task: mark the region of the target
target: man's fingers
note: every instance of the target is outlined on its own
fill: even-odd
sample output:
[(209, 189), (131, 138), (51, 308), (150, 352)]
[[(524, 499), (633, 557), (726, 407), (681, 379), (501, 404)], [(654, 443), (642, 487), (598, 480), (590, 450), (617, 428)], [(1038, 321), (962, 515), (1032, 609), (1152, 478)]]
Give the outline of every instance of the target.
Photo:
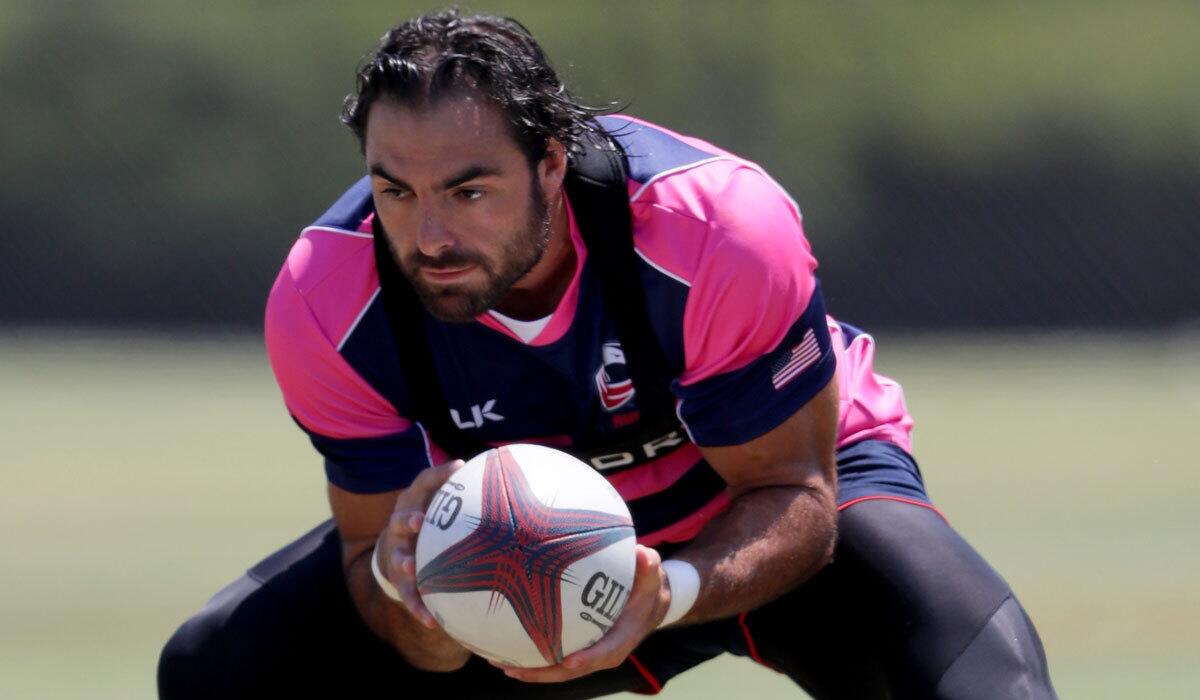
[(644, 590), (661, 588), (661, 556), (655, 549), (638, 544), (635, 549), (635, 585)]
[(451, 475), (465, 464), (462, 460), (454, 460), (446, 463), (421, 470), (411, 484), (400, 491), (395, 504), (395, 511), (418, 510), (424, 512), (437, 489), (443, 485)]
[(396, 547), (391, 550), (391, 554), (388, 560), (385, 575), (394, 585), (398, 586), (415, 580), (416, 572), (416, 564), (415, 555), (407, 549), (402, 547)]
[(589, 673), (597, 670), (616, 667), (627, 657), (632, 648), (630, 641), (637, 641), (628, 639), (619, 632), (612, 634), (615, 629), (590, 646), (565, 657), (561, 665), (570, 670), (586, 669)]
[(544, 668), (519, 668), (497, 665), (510, 677), (529, 683), (556, 683), (568, 681), (600, 670), (618, 667), (646, 636), (652, 632), (665, 613), (665, 602), (662, 597), (663, 577), (660, 554), (652, 548), (638, 545), (635, 551), (636, 560), (635, 577), (629, 600), (611, 629), (592, 645), (565, 657), (562, 663)]
[(661, 567), (662, 561), (661, 555), (656, 549), (639, 544), (635, 546), (635, 554), (636, 560), (635, 575), (657, 570)]
[(627, 654), (609, 654), (600, 658), (589, 658), (580, 651), (565, 658), (562, 664), (540, 668), (518, 668), (494, 664), (512, 678), (529, 683), (561, 683), (602, 670), (613, 668), (620, 665)]
[(452, 474), (463, 466), (465, 462), (456, 459), (442, 464), (424, 469), (419, 472), (412, 485), (423, 490), (432, 491), (442, 485)]
[(566, 656), (560, 664), (542, 668), (519, 668), (499, 666), (510, 677), (529, 683), (560, 683), (590, 674), (600, 670), (615, 668), (623, 662), (645, 635), (638, 621), (630, 617), (622, 616), (611, 629), (596, 642), (590, 646)]
[(461, 468), (465, 464), (461, 459), (449, 462), (422, 470), (408, 487), (402, 490), (398, 496), (387, 527), (390, 534), (397, 538), (406, 538), (414, 536), (420, 529), (426, 510), (434, 492), (441, 487), (453, 472)]
[(420, 511), (404, 509), (398, 509), (393, 512), (389, 522), (388, 528), (393, 535), (400, 538), (407, 538), (416, 534), (420, 529), (424, 517), (424, 513)]
[(407, 546), (389, 548), (381, 555), (382, 567), (385, 576), (395, 588), (402, 606), (424, 626), (432, 629), (438, 625), (436, 619), (423, 603), (417, 589), (415, 580), (416, 568), (415, 556)]
[(402, 602), (411, 614), (421, 622), (425, 627), (432, 628), (436, 627), (436, 620), (428, 609), (424, 606), (419, 596), (414, 582), (410, 580), (398, 586)]

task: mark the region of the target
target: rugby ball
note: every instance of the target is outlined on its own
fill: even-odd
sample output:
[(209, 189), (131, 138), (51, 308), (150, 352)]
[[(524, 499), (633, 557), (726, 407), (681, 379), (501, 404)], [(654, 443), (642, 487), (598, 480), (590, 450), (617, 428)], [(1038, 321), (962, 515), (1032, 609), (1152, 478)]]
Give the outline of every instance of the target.
[(635, 533), (627, 506), (607, 480), (589, 466), (565, 452), (538, 445), (513, 444), (486, 451), (467, 462), (434, 494), (418, 536), (416, 551), (416, 582), (423, 601), (448, 634), (479, 655), (512, 666), (532, 667), (558, 664), (566, 655), (595, 643), (611, 626), (624, 606), (633, 582), (635, 563)]

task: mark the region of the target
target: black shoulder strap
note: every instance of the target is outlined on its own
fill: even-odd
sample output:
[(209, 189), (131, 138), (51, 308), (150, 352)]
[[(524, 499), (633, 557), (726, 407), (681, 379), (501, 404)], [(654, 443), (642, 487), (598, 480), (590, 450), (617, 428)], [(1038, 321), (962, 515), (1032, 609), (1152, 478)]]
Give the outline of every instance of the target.
[[(636, 263), (627, 185), (627, 166), (624, 153), (599, 127), (595, 133), (588, 133), (567, 174), (564, 185), (603, 292), (605, 304), (616, 319), (628, 370), (638, 393), (637, 401), (642, 413), (641, 421), (654, 425), (674, 416), (674, 402), (668, 387), (672, 376), (667, 359), (654, 335)], [(438, 380), (426, 332), (426, 313), (414, 290), (397, 266), (376, 217), (373, 229), (375, 262), (378, 270), (383, 302), (399, 355), (404, 379), (413, 402), (411, 418), (421, 423), (436, 444), (454, 457), (468, 458), (486, 449), (483, 442), (453, 425), (445, 396)]]
[(434, 442), (452, 457), (467, 459), (485, 450), (486, 444), (458, 428), (451, 420), (448, 403), (437, 377), (432, 353), (427, 335), (426, 316), (423, 306), (408, 280), (400, 271), (376, 216), (373, 221), (374, 253), (385, 311), (398, 354), (407, 392), (412, 398), (411, 415), (407, 417), (421, 424)]
[(615, 317), (627, 367), (638, 393), (637, 400), (644, 420), (674, 414), (674, 401), (668, 388), (672, 374), (666, 357), (654, 333), (636, 260), (627, 179), (628, 167), (625, 154), (616, 142), (602, 130), (585, 133), (583, 145), (567, 174), (564, 184), (580, 231), (600, 282), (606, 307)]

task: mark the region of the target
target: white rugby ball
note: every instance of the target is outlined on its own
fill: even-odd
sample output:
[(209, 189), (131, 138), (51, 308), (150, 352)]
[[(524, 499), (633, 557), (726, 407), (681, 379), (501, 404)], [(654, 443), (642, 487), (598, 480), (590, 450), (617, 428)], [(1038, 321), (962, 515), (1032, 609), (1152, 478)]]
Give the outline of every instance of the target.
[(477, 654), (513, 666), (531, 667), (558, 664), (566, 655), (595, 643), (610, 627), (625, 604), (633, 582), (635, 563), (635, 533), (627, 506), (607, 480), (589, 466), (565, 452), (538, 445), (514, 444), (485, 451), (468, 462), (434, 494), (418, 537), (416, 551), (417, 587), (423, 601), (449, 634)]

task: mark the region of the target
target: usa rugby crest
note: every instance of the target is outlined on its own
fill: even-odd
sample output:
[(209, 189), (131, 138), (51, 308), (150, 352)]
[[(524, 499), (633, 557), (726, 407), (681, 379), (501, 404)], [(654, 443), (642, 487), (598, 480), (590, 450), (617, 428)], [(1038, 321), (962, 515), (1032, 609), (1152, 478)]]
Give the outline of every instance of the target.
[(635, 394), (634, 386), (627, 369), (625, 356), (619, 341), (608, 341), (602, 346), (601, 353), (602, 364), (594, 377), (602, 407), (609, 412), (614, 412), (627, 405), (633, 398)]

